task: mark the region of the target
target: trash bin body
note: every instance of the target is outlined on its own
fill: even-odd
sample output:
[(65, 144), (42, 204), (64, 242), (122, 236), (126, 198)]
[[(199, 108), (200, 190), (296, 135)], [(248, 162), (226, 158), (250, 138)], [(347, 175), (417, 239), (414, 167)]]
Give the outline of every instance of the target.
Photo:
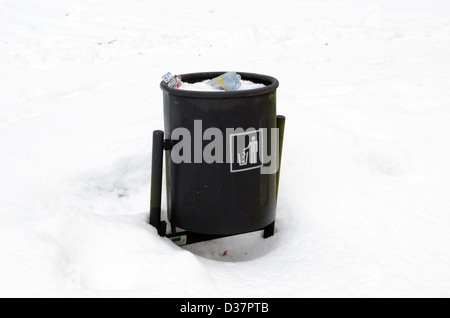
[[(243, 79), (265, 84), (264, 88), (232, 92), (190, 91), (169, 88), (163, 81), (160, 85), (163, 91), (165, 138), (171, 146), (166, 152), (166, 170), (168, 217), (171, 224), (178, 228), (197, 233), (217, 235), (231, 235), (245, 233), (262, 229), (275, 221), (276, 209), (277, 178), (276, 173), (266, 174), (261, 173), (261, 166), (271, 164), (261, 159), (261, 152), (270, 155), (278, 151), (271, 149), (272, 128), (276, 128), (276, 90), (279, 82), (273, 77), (249, 73), (240, 73)], [(172, 138), (175, 130), (180, 128), (190, 133), (190, 148), (183, 148), (191, 153), (190, 162), (174, 163), (173, 153), (186, 155), (185, 151), (180, 151), (180, 143), (184, 139), (177, 136), (177, 140)], [(219, 76), (221, 72), (181, 74), (182, 82), (194, 83)], [(218, 135), (211, 136), (210, 131), (221, 132), (222, 154), (217, 151), (220, 140), (215, 139)], [(205, 162), (204, 151), (214, 155), (216, 160), (211, 163)], [(212, 151), (212, 144), (217, 147)]]

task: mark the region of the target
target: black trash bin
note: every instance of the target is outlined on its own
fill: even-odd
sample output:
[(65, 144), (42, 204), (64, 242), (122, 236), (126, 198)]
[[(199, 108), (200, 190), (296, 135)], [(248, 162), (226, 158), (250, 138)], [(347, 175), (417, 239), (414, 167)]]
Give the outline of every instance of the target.
[[(239, 73), (243, 79), (267, 85), (262, 88), (230, 92), (204, 91), (190, 91), (167, 87), (166, 83), (162, 82), (164, 106), (164, 131), (154, 131), (151, 208), (150, 223), (158, 228), (160, 235), (166, 236), (166, 223), (161, 221), (161, 198), (162, 154), (164, 148), (166, 156), (167, 212), (172, 231), (169, 236), (173, 241), (182, 245), (215, 238), (263, 230), (265, 238), (272, 235), (275, 223), (280, 161), (284, 128), (284, 116), (276, 116), (276, 90), (279, 84), (274, 77), (250, 73)], [(218, 76), (224, 72), (181, 74), (182, 82), (195, 83)]]

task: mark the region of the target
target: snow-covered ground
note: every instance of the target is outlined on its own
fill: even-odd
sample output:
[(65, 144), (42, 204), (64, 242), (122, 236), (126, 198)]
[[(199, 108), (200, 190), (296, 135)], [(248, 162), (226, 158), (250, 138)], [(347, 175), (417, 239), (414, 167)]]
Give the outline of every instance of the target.
[[(368, 2), (353, 0), (248, 0), (244, 1), (170, 0), (0, 0), (0, 296), (20, 296), (107, 297), (111, 296), (174, 297), (429, 296), (450, 296), (450, 2), (445, 0), (379, 0)], [(170, 70), (175, 74), (219, 70), (261, 73), (279, 78), (278, 113), (287, 116), (287, 121), (276, 235), (265, 241), (256, 233), (181, 248), (162, 238), (146, 222), (149, 206), (151, 131), (163, 127), (161, 76)]]

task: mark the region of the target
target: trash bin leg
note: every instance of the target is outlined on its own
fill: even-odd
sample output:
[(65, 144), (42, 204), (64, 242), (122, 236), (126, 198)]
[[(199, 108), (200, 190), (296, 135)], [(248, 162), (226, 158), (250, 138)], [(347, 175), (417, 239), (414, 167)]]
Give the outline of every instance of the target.
[(158, 130), (153, 132), (153, 140), (152, 163), (151, 190), (150, 215), (150, 224), (154, 226), (158, 231), (159, 236), (166, 236), (166, 222), (161, 220), (161, 207), (162, 185), (163, 162), (164, 144), (164, 132)]
[(275, 229), (275, 221), (264, 228), (263, 238), (265, 239), (270, 237), (274, 235)]

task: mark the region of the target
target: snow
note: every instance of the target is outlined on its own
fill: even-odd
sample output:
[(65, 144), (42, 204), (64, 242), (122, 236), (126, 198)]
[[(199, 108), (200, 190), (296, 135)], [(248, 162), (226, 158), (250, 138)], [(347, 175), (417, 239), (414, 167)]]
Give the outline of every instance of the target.
[[(287, 0), (276, 2), (265, 0), (214, 2), (209, 1), (43, 0), (1, 0), (0, 5), (0, 263), (0, 296), (77, 297), (350, 297), (405, 296), (450, 297), (450, 147), (450, 2), (442, 0), (374, 0), (369, 5), (355, 0)], [(180, 74), (220, 70), (226, 69), (272, 75), (281, 82), (277, 92), (278, 113), (287, 116), (285, 143), (275, 237), (263, 240), (258, 232), (180, 248), (158, 235), (148, 224), (151, 141), (152, 130), (163, 128), (162, 93), (159, 88), (160, 76), (168, 71)]]
[[(226, 91), (217, 89), (213, 86), (208, 84), (209, 80), (205, 80), (205, 81), (193, 83), (186, 82), (182, 82), (181, 86), (178, 88), (183, 90), (200, 91), (211, 91), (222, 92), (226, 93)], [(247, 80), (241, 80), (241, 86), (237, 89), (238, 91), (256, 89), (265, 87), (265, 85), (260, 83), (255, 83), (251, 81)]]

